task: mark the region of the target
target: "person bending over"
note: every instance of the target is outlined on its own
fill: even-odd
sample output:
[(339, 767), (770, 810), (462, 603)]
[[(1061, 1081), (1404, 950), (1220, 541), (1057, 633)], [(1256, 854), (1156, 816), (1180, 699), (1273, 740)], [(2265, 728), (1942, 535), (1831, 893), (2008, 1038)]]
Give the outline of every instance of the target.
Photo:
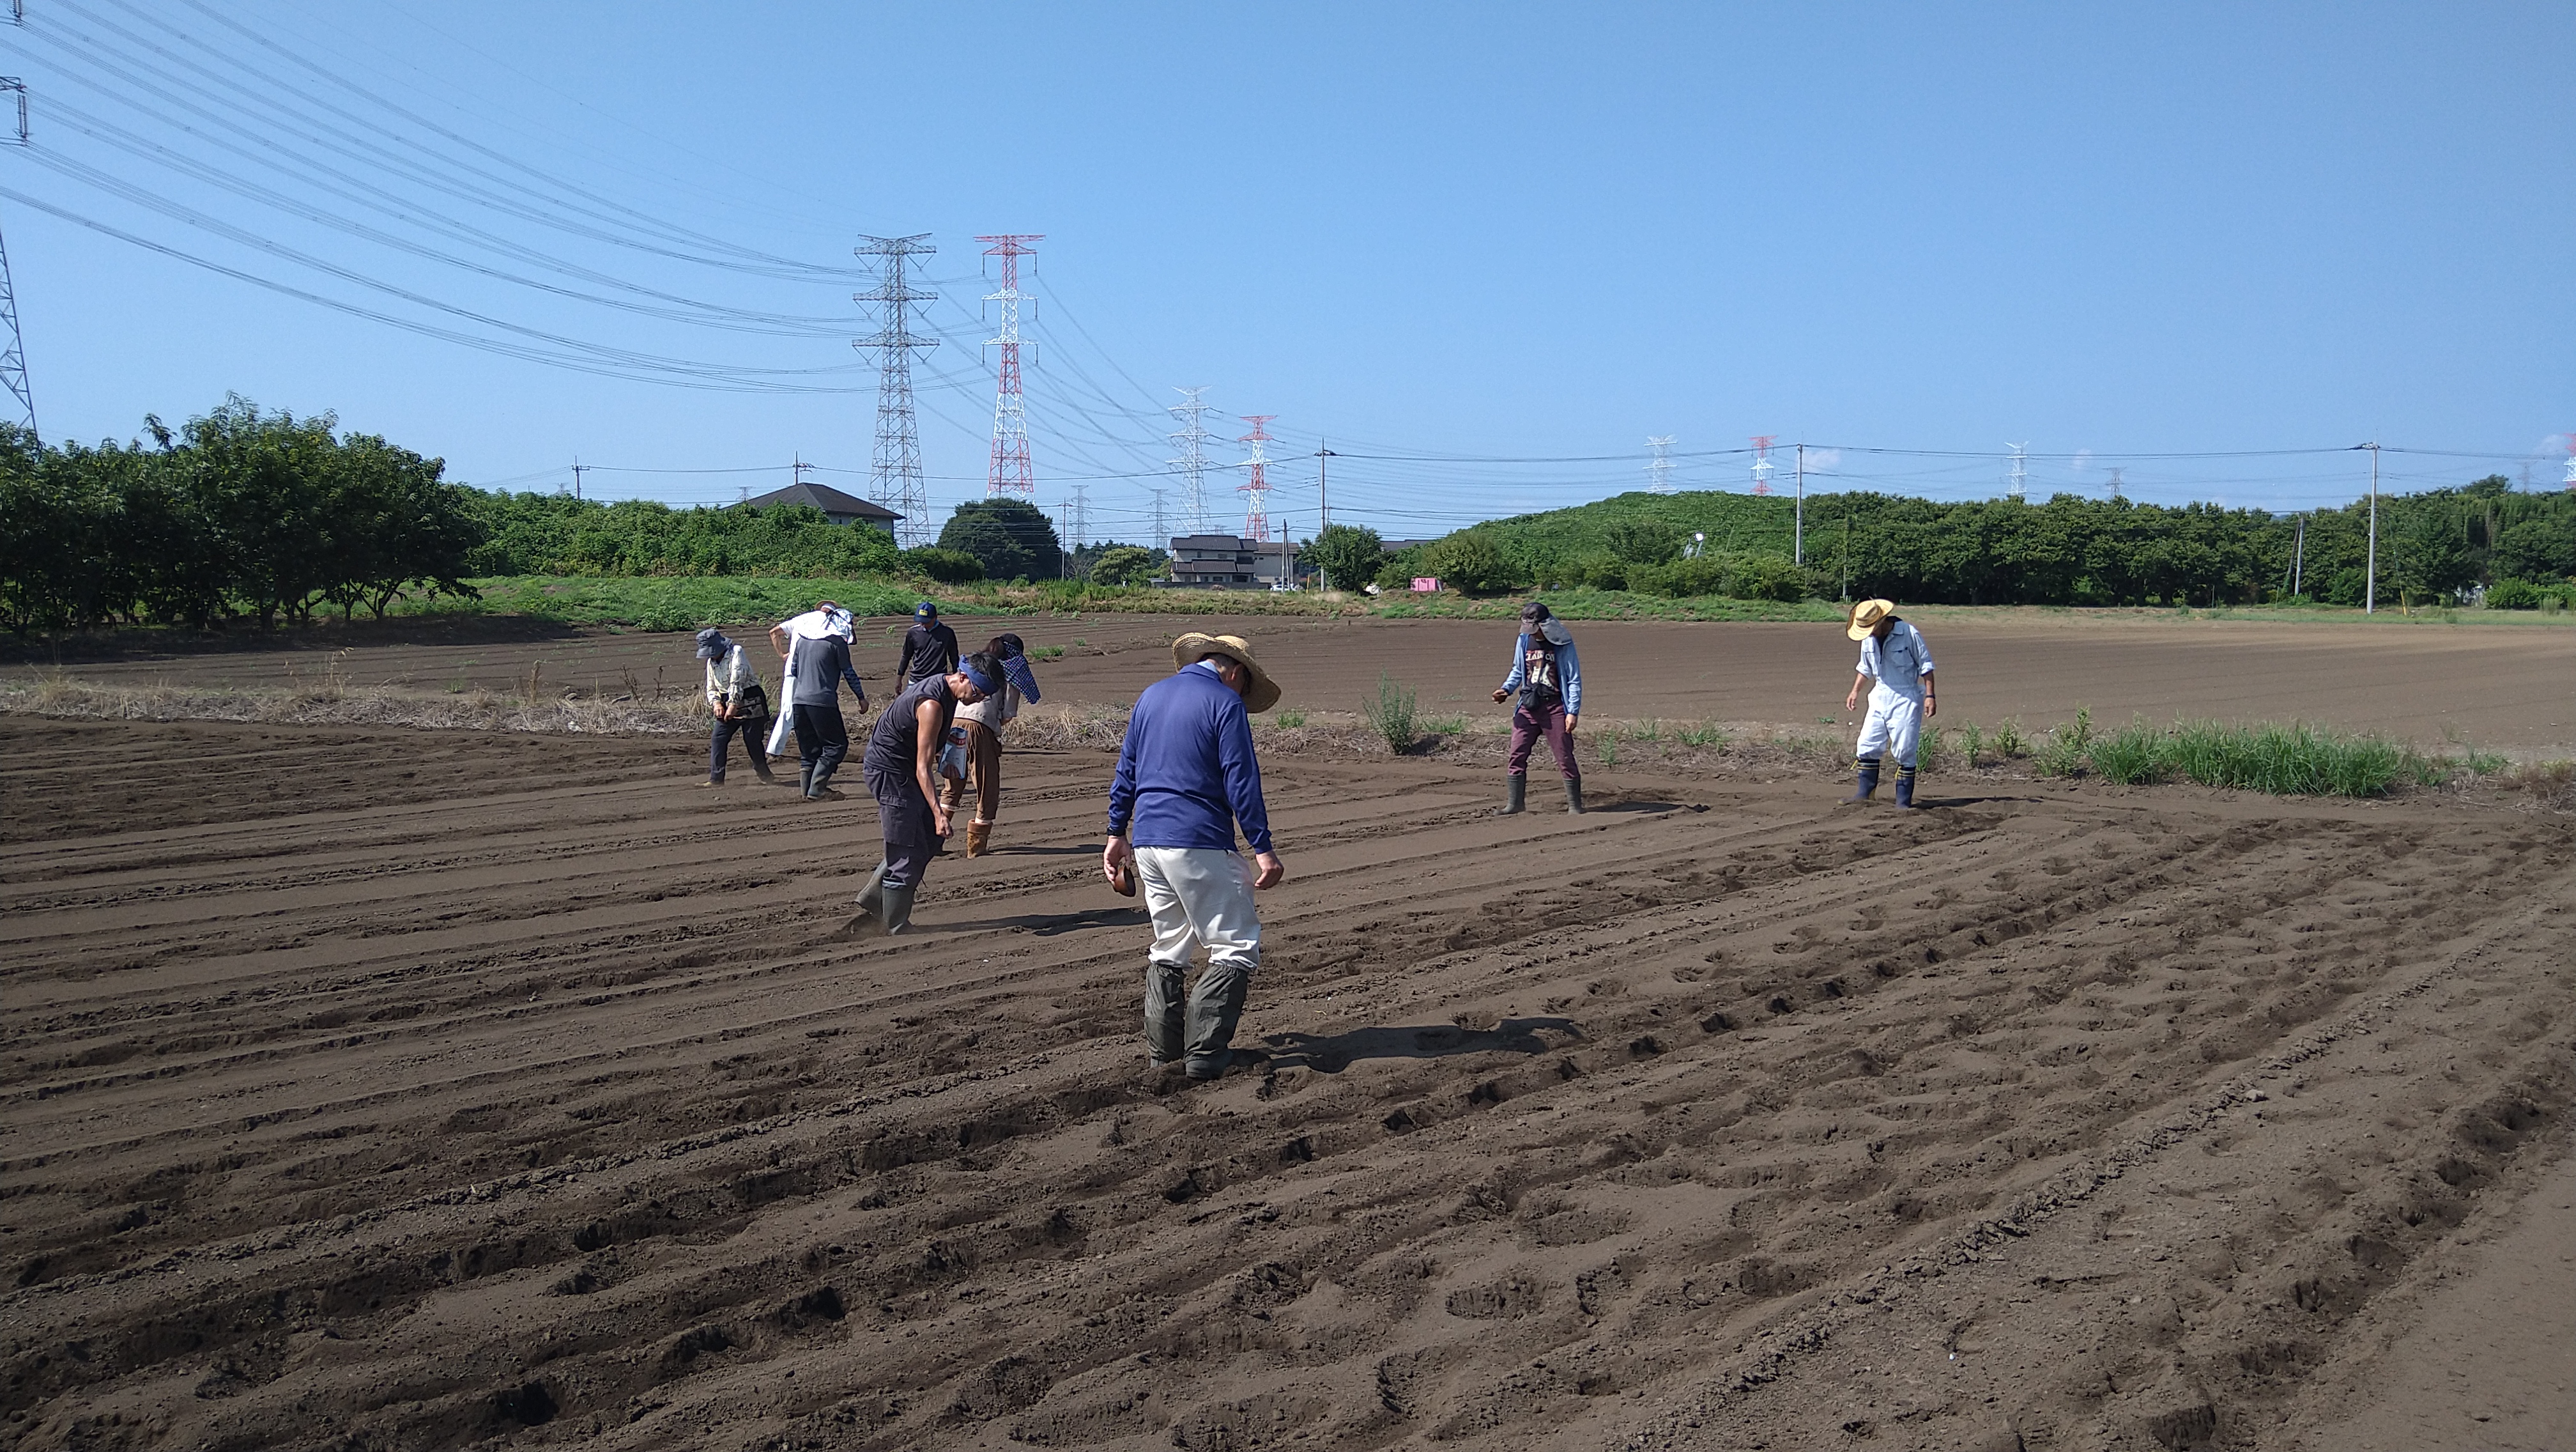
[(890, 703), (871, 729), (862, 760), (863, 779), (879, 807), (884, 853), (857, 899), (862, 912), (875, 919), (889, 935), (907, 931), (913, 905), (930, 860), (950, 830), (949, 814), (939, 803), (935, 764), (957, 706), (978, 701), (1003, 686), (1003, 669), (989, 654), (979, 653), (964, 660), (958, 670), (914, 682)]

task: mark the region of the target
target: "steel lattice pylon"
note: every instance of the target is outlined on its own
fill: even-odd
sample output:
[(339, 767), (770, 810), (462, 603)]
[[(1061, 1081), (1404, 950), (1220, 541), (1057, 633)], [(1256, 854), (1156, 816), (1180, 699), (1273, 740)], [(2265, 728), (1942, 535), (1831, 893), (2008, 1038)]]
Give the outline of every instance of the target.
[(867, 236), (855, 251), (858, 256), (881, 258), (879, 286), (854, 295), (854, 301), (879, 305), (878, 332), (853, 342), (855, 349), (878, 352), (881, 362), (880, 391), (870, 485), (877, 501), (904, 517), (898, 524), (899, 541), (910, 548), (931, 538), (911, 379), (912, 352), (936, 347), (938, 340), (911, 332), (911, 307), (936, 295), (908, 286), (907, 259), (934, 254), (926, 233), (894, 238)]
[[(37, 428), (23, 340), (4, 243), (0, 241), (0, 325), (5, 325), (6, 338), (0, 341), (0, 386), (5, 388), (23, 414), (25, 427), (32, 436)], [(16, 141), (22, 146), (28, 143), (28, 103), (25, 83), (17, 77), (0, 77), (0, 94), (16, 93)]]
[(1247, 496), (1244, 539), (1267, 543), (1270, 537), (1267, 513), (1267, 495), (1271, 487), (1266, 479), (1266, 460), (1262, 445), (1274, 440), (1266, 431), (1266, 423), (1278, 415), (1245, 415), (1243, 419), (1253, 425), (1252, 432), (1237, 440), (1251, 444), (1252, 456), (1238, 465), (1249, 469), (1249, 481), (1236, 487)]
[(1216, 438), (1202, 426), (1202, 417), (1210, 408), (1201, 400), (1207, 386), (1177, 388), (1188, 401), (1183, 405), (1166, 409), (1186, 419), (1186, 429), (1166, 436), (1183, 447), (1183, 456), (1166, 462), (1178, 469), (1183, 483), (1182, 515), (1187, 532), (1204, 535), (1210, 531), (1204, 492), (1204, 474), (1207, 464), (1204, 445)]
[(992, 244), (984, 254), (1001, 260), (1000, 289), (983, 300), (1001, 304), (1000, 333), (987, 344), (1001, 348), (997, 381), (996, 412), (988, 478), (988, 497), (1011, 497), (1032, 502), (1036, 490), (1027, 437), (1019, 334), (1020, 304), (1029, 298), (1018, 289), (1018, 259), (1034, 254), (1029, 244), (1043, 239), (1043, 234), (978, 235), (977, 240)]

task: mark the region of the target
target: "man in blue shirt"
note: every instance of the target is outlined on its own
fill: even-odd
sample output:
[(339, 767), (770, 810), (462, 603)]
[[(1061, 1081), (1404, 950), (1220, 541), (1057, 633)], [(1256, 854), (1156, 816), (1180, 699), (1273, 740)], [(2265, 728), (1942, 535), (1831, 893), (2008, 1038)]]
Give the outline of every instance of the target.
[[(1142, 888), (1155, 928), (1146, 975), (1144, 1018), (1149, 1064), (1157, 1069), (1186, 1057), (1185, 1071), (1192, 1080), (1218, 1079), (1234, 1059), (1230, 1046), (1259, 956), (1259, 929), (1253, 891), (1273, 887), (1286, 876), (1271, 840), (1248, 714), (1275, 706), (1280, 694), (1242, 637), (1191, 632), (1174, 642), (1175, 673), (1141, 693), (1124, 739), (1111, 794), (1103, 873), (1122, 894)], [(1181, 987), (1191, 956), (1203, 944), (1209, 961), (1184, 1006)], [(1256, 856), (1249, 866), (1236, 851), (1236, 824)]]

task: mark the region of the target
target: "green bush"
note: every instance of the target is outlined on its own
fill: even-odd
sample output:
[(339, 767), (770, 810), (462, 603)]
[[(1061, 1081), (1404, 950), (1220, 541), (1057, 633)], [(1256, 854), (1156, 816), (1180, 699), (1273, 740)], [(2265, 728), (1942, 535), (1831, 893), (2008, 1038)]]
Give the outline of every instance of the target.
[(1425, 572), (1440, 578), (1445, 586), (1473, 594), (1506, 590), (1514, 583), (1510, 569), (1490, 538), (1480, 531), (1467, 530), (1436, 541), (1425, 549)]
[(961, 551), (934, 546), (925, 546), (905, 551), (900, 555), (903, 566), (931, 580), (951, 584), (967, 583), (984, 579), (984, 565), (974, 556)]
[(2488, 608), (2522, 610), (2544, 610), (2554, 606), (2564, 608), (2576, 594), (2576, 587), (2542, 583), (2516, 578), (2506, 578), (2497, 581), (2486, 590), (2484, 603)]
[(1112, 587), (1144, 585), (1164, 573), (1167, 558), (1159, 551), (1139, 546), (1126, 545), (1113, 547), (1105, 551), (1094, 561), (1087, 576), (1091, 583)]
[(1363, 717), (1388, 743), (1397, 754), (1410, 752), (1418, 739), (1416, 691), (1393, 682), (1389, 675), (1383, 672), (1375, 696), (1362, 699), (1360, 710)]
[(1755, 556), (1744, 559), (1736, 565), (1726, 593), (1737, 598), (1789, 602), (1806, 599), (1811, 590), (1808, 573), (1788, 559), (1772, 556)]

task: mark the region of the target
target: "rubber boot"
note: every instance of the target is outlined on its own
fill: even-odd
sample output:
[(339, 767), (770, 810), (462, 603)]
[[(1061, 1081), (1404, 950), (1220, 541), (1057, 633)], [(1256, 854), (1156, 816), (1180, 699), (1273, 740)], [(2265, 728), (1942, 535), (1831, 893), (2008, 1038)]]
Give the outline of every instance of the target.
[(1522, 773), (1507, 776), (1507, 801), (1500, 814), (1509, 815), (1522, 813), (1525, 809), (1527, 778)]
[(1181, 1059), (1185, 1051), (1184, 1028), (1185, 1001), (1184, 994), (1185, 965), (1149, 961), (1146, 972), (1143, 1020), (1149, 1067), (1158, 1069)]
[(1250, 970), (1239, 966), (1211, 964), (1203, 973), (1187, 1004), (1187, 1075), (1194, 1080), (1213, 1080), (1221, 1077), (1234, 1057), (1229, 1045), (1246, 1002), (1250, 984)]
[(1895, 805), (1900, 808), (1913, 808), (1917, 773), (1914, 766), (1899, 765), (1895, 780), (1894, 789)]
[(801, 796), (811, 796), (812, 780), (815, 764), (809, 760), (800, 761), (799, 792)]
[(856, 899), (856, 904), (863, 912), (874, 915), (881, 909), (882, 883), (887, 867), (886, 862), (882, 858), (865, 880), (863, 887)]
[(914, 902), (918, 889), (917, 885), (900, 887), (880, 885), (880, 912), (884, 932), (888, 935), (898, 935), (908, 931)]
[(989, 838), (992, 824), (984, 821), (970, 821), (967, 826), (967, 846), (965, 855), (969, 858), (985, 855), (989, 852)]
[(776, 784), (776, 778), (770, 766), (768, 756), (755, 745), (751, 754), (752, 765), (760, 781), (765, 784)]
[(1586, 813), (1582, 797), (1582, 784), (1578, 778), (1565, 779), (1564, 786), (1568, 813), (1578, 815)]
[(844, 796), (830, 785), (832, 771), (826, 770), (813, 775), (807, 783), (806, 795), (809, 800), (843, 800)]
[(1881, 763), (1878, 757), (1862, 757), (1857, 759), (1857, 783), (1855, 792), (1843, 800), (1847, 802), (1865, 802), (1872, 798), (1879, 782)]

